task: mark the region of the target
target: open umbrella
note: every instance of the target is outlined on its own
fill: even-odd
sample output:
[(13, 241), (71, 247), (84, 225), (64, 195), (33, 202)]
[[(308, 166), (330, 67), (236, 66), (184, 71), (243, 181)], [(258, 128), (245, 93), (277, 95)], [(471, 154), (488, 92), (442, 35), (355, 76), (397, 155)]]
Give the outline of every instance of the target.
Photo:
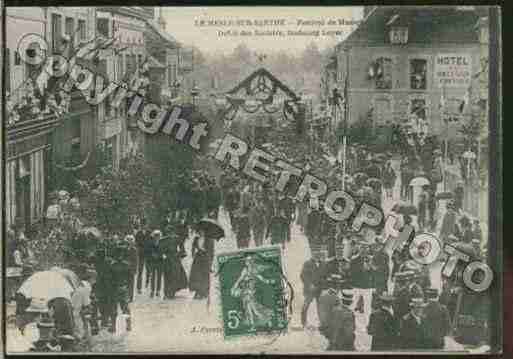
[(73, 286), (63, 274), (56, 271), (49, 270), (51, 271), (46, 271), (36, 272), (25, 281), (17, 291), (27, 298), (41, 298), (48, 301), (52, 299), (60, 297), (68, 299), (71, 299), (71, 295), (74, 290)]
[(425, 177), (416, 177), (411, 180), (409, 185), (412, 186), (422, 186), (429, 185), (430, 183), (430, 181)]
[(225, 236), (225, 234), (224, 230), (220, 224), (216, 221), (212, 219), (208, 218), (203, 218), (205, 219), (200, 220), (196, 226), (197, 230), (203, 230), (205, 233), (205, 237), (214, 239), (219, 240), (223, 237)]

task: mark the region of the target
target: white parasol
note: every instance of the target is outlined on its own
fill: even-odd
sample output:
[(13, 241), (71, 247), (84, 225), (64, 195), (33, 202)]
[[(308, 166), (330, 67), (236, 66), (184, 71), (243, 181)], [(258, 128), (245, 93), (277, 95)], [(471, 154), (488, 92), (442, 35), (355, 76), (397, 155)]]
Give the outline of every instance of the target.
[(42, 271), (35, 273), (26, 280), (17, 291), (22, 294), (27, 298), (43, 298), (48, 301), (55, 298), (62, 297), (67, 299), (71, 299), (71, 295), (75, 289), (64, 275), (56, 271)]

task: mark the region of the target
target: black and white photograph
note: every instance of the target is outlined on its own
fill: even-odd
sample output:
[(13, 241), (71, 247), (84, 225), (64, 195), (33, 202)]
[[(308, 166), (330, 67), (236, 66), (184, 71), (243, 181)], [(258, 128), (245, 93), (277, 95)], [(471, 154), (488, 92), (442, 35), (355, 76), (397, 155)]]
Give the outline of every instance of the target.
[(3, 110), (3, 275), (4, 353), (197, 354), (493, 354), (502, 353), (502, 182), (501, 83), (501, 8), (489, 6), (345, 6), (333, 6), (5, 6), (3, 14), (2, 98)]

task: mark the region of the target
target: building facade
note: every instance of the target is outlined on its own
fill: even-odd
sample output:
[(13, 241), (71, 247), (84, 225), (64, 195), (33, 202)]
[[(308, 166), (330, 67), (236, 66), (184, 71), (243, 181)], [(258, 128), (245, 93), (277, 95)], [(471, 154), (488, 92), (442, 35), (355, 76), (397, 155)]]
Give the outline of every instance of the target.
[(479, 95), (479, 84), (474, 75), (481, 70), (479, 34), (475, 27), (479, 17), (476, 11), (468, 8), (452, 7), (432, 7), (419, 9), (415, 7), (379, 7), (368, 8), (363, 22), (336, 48), (337, 56), (337, 87), (343, 88), (347, 76), (348, 84), (349, 124), (364, 119), (371, 113), (373, 127), (377, 129), (392, 124), (408, 121), (413, 114), (426, 121), (431, 134), (457, 136), (459, 125), (446, 125), (442, 118), (446, 117), (455, 118), (451, 123), (460, 124), (470, 116), (471, 106), (461, 106), (463, 101), (473, 103)]

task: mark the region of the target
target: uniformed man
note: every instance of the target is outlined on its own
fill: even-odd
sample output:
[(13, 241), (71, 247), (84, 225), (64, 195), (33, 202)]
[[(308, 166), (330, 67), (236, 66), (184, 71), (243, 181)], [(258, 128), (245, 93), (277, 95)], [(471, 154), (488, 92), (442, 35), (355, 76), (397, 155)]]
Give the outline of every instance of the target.
[(426, 343), (426, 322), (423, 316), (423, 311), (426, 305), (422, 298), (413, 298), (410, 303), (410, 312), (402, 317), (400, 327), (400, 336), (399, 338), (402, 349), (423, 349), (427, 348)]
[[(143, 217), (140, 222), (140, 226), (138, 230), (135, 235), (135, 245), (137, 249), (137, 281), (136, 279), (137, 285), (137, 290), (138, 294), (141, 294), (142, 286), (142, 277), (144, 266), (148, 266), (147, 262), (148, 258), (147, 259), (145, 249), (145, 244), (149, 239), (149, 232), (146, 226), (146, 221)], [(147, 273), (149, 270), (147, 267), (146, 269)]]
[(379, 308), (372, 313), (370, 319), (368, 331), (368, 334), (372, 336), (372, 341), (371, 350), (376, 351), (390, 351), (398, 348), (398, 342), (400, 319), (393, 310), (393, 303), (396, 298), (384, 292), (378, 299), (379, 304)]
[(300, 276), (303, 283), (303, 289), (304, 301), (301, 314), (301, 322), (303, 327), (306, 327), (307, 323), (307, 317), (308, 309), (313, 300), (316, 300), (317, 313), (319, 313), (319, 298), (321, 290), (319, 279), (319, 273), (321, 265), (321, 252), (314, 252), (311, 259), (307, 260), (304, 264)]
[(114, 281), (111, 286), (111, 292), (115, 299), (112, 316), (112, 320), (113, 332), (116, 332), (117, 304), (119, 304), (123, 315), (126, 321), (126, 330), (131, 331), (131, 321), (129, 304), (130, 300), (130, 294), (129, 292), (132, 273), (130, 268), (131, 244), (124, 240), (118, 240), (114, 245), (112, 257), (112, 272)]
[(152, 299), (155, 295), (159, 298), (162, 282), (162, 255), (160, 245), (160, 241), (162, 237), (162, 232), (159, 230), (154, 230), (151, 235), (151, 244), (150, 248), (151, 252), (150, 261), (150, 280), (151, 292), (150, 296)]
[(448, 310), (446, 306), (439, 303), (439, 294), (437, 289), (430, 288), (425, 291), (428, 302), (424, 310), (424, 314), (426, 325), (426, 347), (429, 349), (444, 349), (444, 337), (448, 335), (450, 330), (450, 318)]

